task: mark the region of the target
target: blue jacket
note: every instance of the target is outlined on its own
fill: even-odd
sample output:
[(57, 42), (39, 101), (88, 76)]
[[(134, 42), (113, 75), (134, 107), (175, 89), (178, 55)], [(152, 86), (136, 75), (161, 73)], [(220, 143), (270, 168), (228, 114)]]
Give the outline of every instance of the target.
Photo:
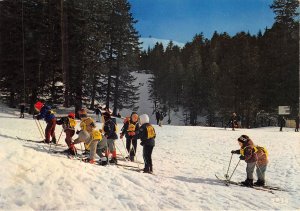
[(51, 120), (55, 118), (55, 116), (51, 110), (51, 107), (47, 105), (44, 105), (41, 109), (40, 113), (37, 117), (37, 119), (41, 119), (43, 118), (47, 123), (51, 121)]

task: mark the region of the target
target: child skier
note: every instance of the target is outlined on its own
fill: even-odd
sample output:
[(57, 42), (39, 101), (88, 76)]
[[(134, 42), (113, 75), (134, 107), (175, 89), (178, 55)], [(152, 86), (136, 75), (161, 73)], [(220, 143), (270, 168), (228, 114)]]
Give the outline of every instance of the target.
[(246, 162), (247, 164), (246, 173), (247, 171), (247, 179), (243, 182), (241, 183), (247, 186), (253, 186), (253, 173), (256, 164), (257, 183), (255, 181), (254, 185), (259, 186), (264, 186), (265, 184), (265, 173), (267, 169), (268, 161), (268, 152), (264, 147), (258, 146), (254, 146), (253, 141), (246, 135), (242, 135), (242, 136), (238, 138), (239, 145), (241, 146), (241, 150), (232, 150), (231, 153), (237, 154), (241, 154), (240, 158)]
[(117, 126), (116, 125), (111, 118), (111, 114), (107, 111), (103, 114), (104, 121), (103, 130), (105, 138), (106, 138), (109, 151), (110, 152), (106, 152), (106, 156), (109, 157), (109, 153), (113, 154), (112, 155), (112, 160), (111, 158), (110, 163), (117, 163), (116, 152), (115, 144), (115, 140), (118, 139), (117, 132), (116, 134), (117, 128)]
[(75, 155), (77, 154), (76, 148), (75, 148), (73, 143), (72, 145), (72, 137), (74, 136), (75, 132), (76, 121), (75, 120), (75, 114), (71, 112), (72, 113), (69, 113), (67, 117), (63, 117), (58, 120), (57, 119), (57, 124), (60, 125), (62, 125), (64, 131), (66, 135), (65, 141), (69, 149), (68, 150), (70, 154)]
[(26, 103), (21, 103), (20, 106), (20, 118), (24, 118), (25, 104)]
[[(89, 117), (87, 117), (81, 123), (80, 122), (81, 130), (78, 135), (78, 138), (75, 139), (73, 143), (73, 144), (77, 144), (81, 142), (83, 142), (89, 146), (90, 150), (90, 154), (89, 163), (93, 164), (97, 161), (95, 161), (97, 150), (98, 141), (99, 143), (102, 139), (102, 136), (100, 131), (96, 129), (95, 123), (93, 119)], [(100, 154), (98, 155), (101, 157), (102, 157)]]
[(45, 143), (50, 143), (50, 137), (52, 137), (52, 143), (56, 143), (55, 129), (56, 125), (56, 118), (53, 111), (52, 112), (51, 107), (45, 104), (44, 104), (40, 111), (40, 114), (37, 115), (37, 119), (39, 120), (44, 118), (47, 124), (45, 131)]
[(256, 155), (253, 141), (246, 135), (243, 135), (238, 138), (238, 144), (239, 144), (241, 148), (238, 150), (232, 150), (231, 153), (236, 154), (241, 154), (240, 159), (245, 161), (247, 164), (246, 171), (247, 175), (247, 179), (241, 183), (246, 186), (253, 186), (253, 174), (257, 159), (257, 155)]
[(96, 122), (101, 122), (101, 116), (100, 118), (101, 114), (101, 111), (99, 107), (97, 107), (94, 112), (96, 115)]
[[(128, 152), (130, 160), (133, 161), (136, 154), (137, 146), (137, 140), (135, 136), (136, 133), (139, 129), (138, 119), (138, 115), (136, 112), (132, 112), (132, 113), (129, 119), (126, 118), (124, 121), (124, 124), (121, 130), (120, 138), (122, 139), (125, 133), (126, 141), (126, 148)], [(131, 150), (131, 146), (132, 144), (133, 148)]]
[[(85, 108), (81, 108), (78, 112), (78, 115), (81, 121), (80, 126), (87, 117), (88, 119), (87, 115), (87, 112)], [(88, 154), (90, 153), (90, 149), (88, 144), (84, 143), (85, 150), (84, 154)], [(80, 131), (77, 131), (76, 134), (79, 134)]]
[(153, 173), (152, 154), (153, 149), (155, 145), (155, 139), (156, 135), (155, 131), (153, 127), (149, 122), (149, 116), (146, 114), (144, 114), (140, 116), (140, 127), (137, 135), (137, 138), (141, 139), (141, 143), (140, 143), (143, 147), (143, 156), (145, 165), (143, 171), (145, 173)]

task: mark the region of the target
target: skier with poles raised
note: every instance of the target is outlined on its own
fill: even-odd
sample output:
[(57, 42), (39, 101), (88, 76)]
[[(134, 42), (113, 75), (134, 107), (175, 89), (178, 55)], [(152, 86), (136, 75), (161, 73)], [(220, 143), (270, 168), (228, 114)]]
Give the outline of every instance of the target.
[[(139, 129), (138, 119), (138, 115), (136, 112), (132, 112), (130, 118), (126, 118), (124, 121), (124, 124), (121, 130), (120, 139), (122, 139), (125, 134), (126, 140), (126, 148), (129, 155), (129, 159), (133, 162), (136, 155), (137, 145), (137, 140), (135, 136), (137, 132)], [(131, 147), (132, 144), (132, 149)]]

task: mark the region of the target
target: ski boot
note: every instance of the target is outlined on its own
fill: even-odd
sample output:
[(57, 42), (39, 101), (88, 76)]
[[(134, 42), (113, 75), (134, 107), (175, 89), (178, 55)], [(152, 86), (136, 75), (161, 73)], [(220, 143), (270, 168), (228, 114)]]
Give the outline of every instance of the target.
[(248, 178), (244, 181), (240, 183), (243, 184), (245, 186), (249, 187), (253, 187), (253, 179), (248, 179)]
[(117, 160), (114, 156), (109, 162), (109, 163), (113, 164), (117, 164)]
[(265, 181), (263, 180), (256, 180), (258, 181), (254, 183), (254, 186), (265, 186)]
[(100, 165), (104, 166), (108, 164), (107, 159), (108, 161), (107, 157), (104, 157), (100, 158), (100, 163), (99, 161)]
[(153, 168), (154, 167), (150, 166), (150, 171), (151, 175), (153, 172)]

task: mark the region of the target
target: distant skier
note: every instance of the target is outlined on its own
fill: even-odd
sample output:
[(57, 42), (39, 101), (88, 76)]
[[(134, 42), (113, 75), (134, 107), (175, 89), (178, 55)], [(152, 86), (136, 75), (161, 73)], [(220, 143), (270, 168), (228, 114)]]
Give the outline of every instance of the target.
[(99, 107), (97, 107), (94, 112), (96, 115), (96, 122), (101, 122), (101, 109), (100, 111)]
[(160, 121), (161, 116), (161, 112), (160, 114), (159, 110), (156, 110), (155, 114), (157, 123), (158, 126)]
[(43, 119), (46, 121), (47, 125), (45, 131), (45, 143), (50, 143), (50, 137), (52, 137), (51, 142), (55, 144), (56, 144), (55, 128), (56, 126), (56, 118), (53, 111), (52, 111), (50, 106), (46, 104), (44, 104), (40, 111), (40, 112), (36, 117), (38, 120)]
[[(246, 169), (247, 179), (241, 183), (246, 186), (250, 186), (250, 187), (254, 185), (260, 186), (264, 186), (265, 184), (265, 172), (267, 167), (268, 159), (267, 157), (268, 153), (264, 147), (254, 146), (254, 144), (252, 140), (246, 135), (243, 135), (238, 138), (238, 142), (241, 148), (238, 150), (232, 150), (231, 153), (236, 154), (241, 154), (240, 159), (246, 161), (247, 165)], [(256, 165), (257, 167), (256, 171), (258, 179), (258, 181), (257, 182), (253, 184), (253, 174), (255, 167)]]
[(296, 123), (295, 128), (295, 132), (299, 132), (299, 120), (300, 116), (298, 116), (300, 115), (296, 116), (295, 121), (295, 125)]
[(21, 103), (20, 106), (20, 118), (24, 118), (25, 104), (26, 103)]
[(149, 116), (146, 114), (144, 114), (140, 116), (140, 127), (137, 135), (137, 138), (141, 139), (141, 143), (140, 143), (143, 147), (143, 156), (145, 165), (143, 171), (145, 173), (153, 173), (153, 169), (152, 156), (153, 149), (155, 145), (155, 141), (156, 135), (154, 127), (149, 123)]
[(61, 117), (61, 118), (57, 120), (57, 125), (62, 125), (64, 131), (66, 135), (65, 141), (68, 147), (68, 152), (73, 155), (76, 155), (77, 153), (76, 148), (75, 148), (73, 143), (72, 142), (72, 137), (74, 136), (75, 132), (76, 121), (75, 120), (75, 114), (71, 112), (71, 113), (67, 114), (69, 115), (65, 117)]
[[(121, 130), (120, 138), (122, 139), (125, 134), (126, 140), (126, 148), (128, 152), (130, 160), (133, 161), (136, 154), (137, 146), (137, 140), (135, 136), (138, 130), (139, 130), (138, 115), (136, 112), (132, 112), (132, 113), (129, 119), (126, 118), (124, 121), (124, 124)], [(132, 148), (131, 150), (131, 146), (132, 144)]]
[(233, 113), (232, 114), (232, 115), (230, 119), (230, 120), (225, 127), (225, 129), (230, 125), (233, 131), (235, 131), (235, 127), (237, 127), (237, 116), (235, 112)]
[(166, 116), (166, 113), (162, 111), (161, 113), (160, 111), (160, 115), (159, 126), (162, 127), (164, 117)]
[(286, 122), (284, 117), (282, 116), (279, 117), (279, 122), (280, 130), (282, 133), (282, 128), (285, 127)]

